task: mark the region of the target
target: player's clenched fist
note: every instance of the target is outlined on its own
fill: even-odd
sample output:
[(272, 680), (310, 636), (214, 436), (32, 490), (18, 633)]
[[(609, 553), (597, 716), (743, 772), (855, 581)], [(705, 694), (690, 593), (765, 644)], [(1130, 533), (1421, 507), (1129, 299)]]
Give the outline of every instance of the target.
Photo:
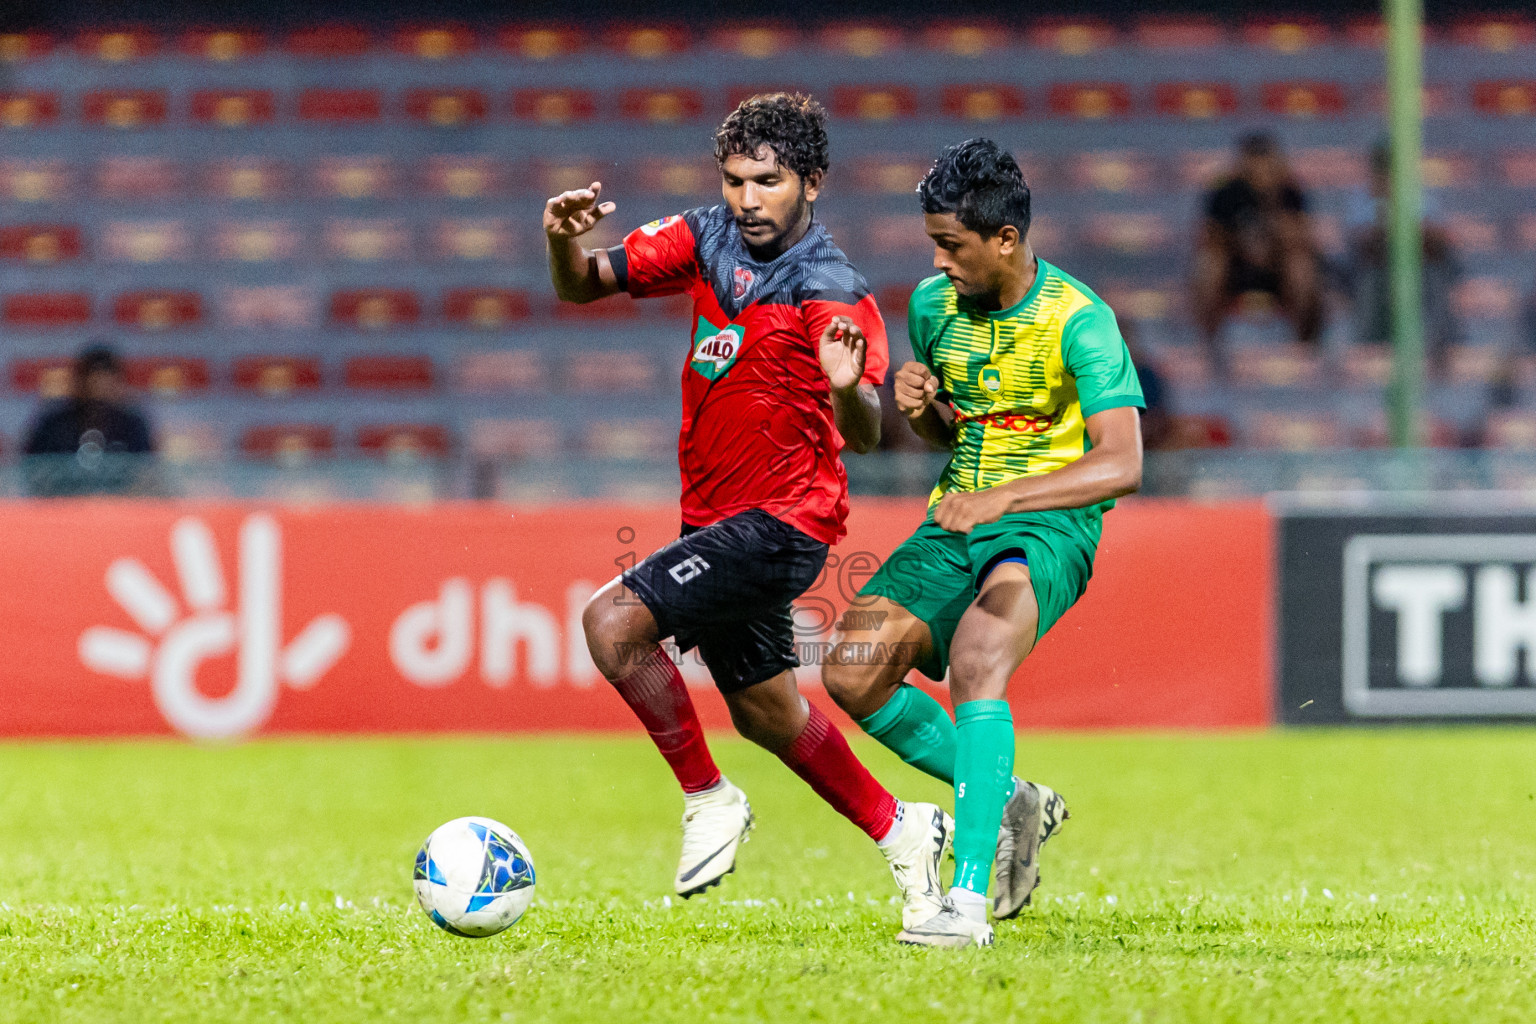
[(894, 398), (897, 409), (907, 418), (916, 419), (927, 410), (935, 398), (938, 390), (938, 378), (924, 365), (914, 360), (904, 364), (897, 372), (894, 379)]
[(601, 182), (593, 182), (588, 188), (568, 191), (548, 200), (543, 216), (543, 226), (547, 236), (576, 237), (589, 231), (604, 217), (617, 209), (614, 202), (599, 202)]

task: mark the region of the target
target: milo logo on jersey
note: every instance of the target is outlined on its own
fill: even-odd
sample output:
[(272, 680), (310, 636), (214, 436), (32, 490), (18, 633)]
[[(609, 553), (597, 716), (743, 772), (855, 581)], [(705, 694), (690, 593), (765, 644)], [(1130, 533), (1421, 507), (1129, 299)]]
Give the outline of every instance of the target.
[(694, 339), (694, 348), (690, 364), (695, 371), (710, 380), (716, 380), (725, 375), (737, 359), (744, 339), (745, 327), (733, 324), (717, 327), (701, 316), (698, 321)]

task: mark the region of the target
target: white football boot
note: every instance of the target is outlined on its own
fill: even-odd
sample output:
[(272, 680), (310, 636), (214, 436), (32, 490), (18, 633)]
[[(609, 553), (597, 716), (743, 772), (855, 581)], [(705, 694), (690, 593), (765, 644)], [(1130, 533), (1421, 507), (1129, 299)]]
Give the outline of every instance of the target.
[(1060, 830), (1069, 813), (1061, 796), (1047, 786), (1020, 780), (1015, 792), (1005, 805), (995, 855), (997, 889), (992, 914), (997, 921), (1016, 917), (1031, 901), (1032, 892), (1040, 883), (1039, 852), (1044, 843)]
[(754, 823), (754, 816), (745, 794), (723, 777), (718, 785), (707, 791), (685, 795), (685, 812), (682, 819), (683, 838), (681, 858), (675, 880), (675, 891), (686, 899), (720, 883), (724, 876), (734, 871), (737, 846), (746, 841)]
[(944, 889), (940, 875), (941, 865), (952, 843), (954, 826), (952, 818), (936, 805), (925, 803), (904, 803), (900, 835), (888, 846), (881, 848), (903, 897), (902, 923), (905, 929), (932, 917), (944, 909)]
[(945, 906), (941, 911), (924, 922), (904, 928), (897, 936), (898, 943), (947, 948), (964, 948), (972, 946), (991, 946), (994, 942), (994, 931), (989, 923), (972, 919), (956, 908), (953, 903), (946, 900)]

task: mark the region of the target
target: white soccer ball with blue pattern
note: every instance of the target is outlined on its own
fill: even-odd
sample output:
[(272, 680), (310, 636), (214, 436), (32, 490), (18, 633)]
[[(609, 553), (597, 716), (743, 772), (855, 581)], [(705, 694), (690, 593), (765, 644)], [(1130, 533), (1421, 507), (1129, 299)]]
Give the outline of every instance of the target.
[(518, 835), (502, 823), (484, 817), (462, 817), (434, 829), (417, 854), (414, 870), (414, 886), (417, 899), (430, 918), (443, 930), (462, 937), (487, 937), (511, 927), (522, 917), (534, 896), (535, 872), (531, 855)]

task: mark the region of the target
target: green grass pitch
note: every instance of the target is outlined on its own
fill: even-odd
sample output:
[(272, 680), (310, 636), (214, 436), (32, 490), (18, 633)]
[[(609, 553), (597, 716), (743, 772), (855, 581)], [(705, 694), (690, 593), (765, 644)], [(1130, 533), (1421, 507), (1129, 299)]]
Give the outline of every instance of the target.
[[(720, 764), (751, 796), (760, 824), (725, 886), (688, 903), (669, 898), (681, 805), (665, 767), (642, 737), (278, 741), (223, 748), (153, 743), (0, 745), (0, 1018), (7, 1022), (164, 1021), (721, 1021), (1340, 1022), (1532, 1021), (1536, 1016), (1536, 730), (1320, 731), (1215, 736), (1021, 735), (1019, 765), (1066, 795), (1074, 817), (1044, 851), (1042, 889), (1022, 920), (1000, 925), (995, 948), (957, 952), (897, 947), (893, 885), (875, 848), (771, 757), (736, 740), (716, 739)], [(416, 846), (437, 823), (468, 812), (502, 818), (529, 841), (539, 873), (537, 899), (521, 925), (494, 939), (463, 940), (438, 932), (413, 904), (409, 873)], [(942, 799), (942, 789), (862, 740), (856, 748), (900, 796)]]

